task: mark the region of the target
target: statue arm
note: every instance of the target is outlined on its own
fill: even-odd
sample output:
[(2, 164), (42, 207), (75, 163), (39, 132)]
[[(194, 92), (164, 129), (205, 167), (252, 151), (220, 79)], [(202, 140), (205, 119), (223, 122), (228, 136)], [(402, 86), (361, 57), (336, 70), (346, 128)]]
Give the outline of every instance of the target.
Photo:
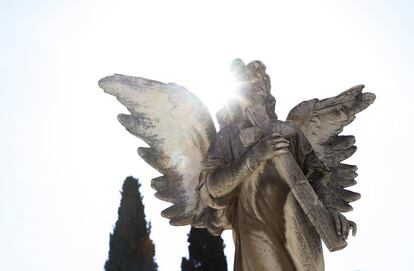
[(208, 151), (207, 158), (204, 163), (204, 166), (208, 173), (206, 182), (209, 193), (213, 198), (221, 198), (230, 194), (257, 166), (256, 160), (252, 157), (250, 148), (242, 155), (236, 159), (233, 155), (233, 151), (231, 145), (231, 138), (235, 128), (231, 127), (227, 127), (218, 133), (214, 142), (210, 147)]
[(223, 197), (229, 194), (248, 176), (250, 175), (257, 166), (257, 163), (252, 157), (250, 149), (237, 159), (227, 163), (221, 166), (216, 167), (209, 172), (207, 180), (207, 187), (212, 197), (217, 198)]
[(309, 165), (307, 171), (306, 176), (319, 198), (326, 207), (333, 208), (332, 201), (332, 195), (331, 191), (328, 187), (328, 181), (330, 178), (330, 171), (321, 163), (313, 152), (310, 155), (309, 160), (314, 160), (314, 162)]
[(326, 207), (332, 207), (332, 194), (328, 186), (328, 181), (329, 181), (331, 172), (329, 170), (318, 158), (309, 142), (300, 129), (294, 139), (295, 147), (295, 155), (299, 165), (315, 191), (319, 198)]
[(264, 137), (251, 146), (237, 159), (232, 159), (231, 155), (232, 151), (230, 140), (224, 140), (224, 135), (219, 135), (212, 149), (209, 151), (208, 160), (213, 162), (213, 166), (207, 178), (207, 187), (212, 197), (217, 198), (225, 196), (229, 194), (247, 177), (257, 168), (260, 163), (268, 160), (275, 156), (284, 154), (288, 152), (289, 143), (286, 139), (275, 133)]
[(331, 172), (320, 160), (315, 153), (309, 142), (303, 134), (299, 132), (296, 138), (297, 148), (297, 154), (298, 162), (303, 171), (319, 198), (328, 210), (334, 222), (336, 230), (338, 236), (342, 236), (346, 240), (350, 231), (352, 228), (352, 234), (355, 236), (357, 227), (355, 223), (349, 220), (338, 211), (334, 203), (334, 196), (331, 189), (328, 188), (328, 183), (331, 178)]

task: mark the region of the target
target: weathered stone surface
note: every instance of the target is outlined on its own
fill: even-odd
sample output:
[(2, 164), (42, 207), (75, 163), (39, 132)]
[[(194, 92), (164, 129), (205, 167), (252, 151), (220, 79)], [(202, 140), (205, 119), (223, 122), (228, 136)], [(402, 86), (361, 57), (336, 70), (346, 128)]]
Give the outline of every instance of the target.
[(360, 194), (344, 189), (356, 184), (355, 180), (357, 167), (341, 163), (356, 151), (354, 136), (340, 135), (344, 127), (354, 120), (356, 115), (375, 101), (375, 94), (362, 92), (363, 85), (356, 86), (332, 98), (306, 100), (291, 110), (286, 121), (279, 121), (275, 112), (275, 99), (270, 92), (270, 79), (262, 62), (254, 61), (246, 65), (239, 58), (232, 63), (233, 72), (239, 83), (238, 95), (216, 114), (221, 129), (216, 133), (210, 114), (202, 102), (188, 90), (175, 84), (167, 84), (143, 78), (120, 75), (107, 76), (99, 81), (99, 86), (127, 107), (131, 115), (120, 114), (118, 119), (127, 130), (147, 143), (151, 148), (138, 148), (140, 157), (164, 175), (152, 180), (151, 185), (156, 191), (157, 198), (174, 204), (161, 213), (174, 225), (190, 225), (207, 229), (216, 236), (226, 229), (232, 229), (236, 248), (235, 271), (305, 270), (324, 271), (321, 238), (331, 251), (345, 248), (350, 229), (355, 235), (357, 225), (340, 214), (352, 210), (350, 203), (360, 198)]

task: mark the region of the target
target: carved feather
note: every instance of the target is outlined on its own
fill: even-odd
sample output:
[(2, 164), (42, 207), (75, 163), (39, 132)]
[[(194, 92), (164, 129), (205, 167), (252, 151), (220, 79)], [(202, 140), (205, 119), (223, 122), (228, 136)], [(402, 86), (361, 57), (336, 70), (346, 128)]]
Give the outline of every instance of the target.
[(163, 216), (169, 218), (172, 225), (186, 225), (195, 222), (200, 226), (206, 227), (207, 219), (202, 217), (209, 212), (203, 212), (207, 207), (201, 203), (198, 189), (200, 173), (202, 169), (202, 162), (216, 133), (210, 113), (204, 104), (193, 94), (184, 88), (172, 83), (167, 84), (143, 78), (116, 74), (101, 79), (98, 84), (106, 92), (116, 97), (128, 110), (130, 114), (119, 114), (118, 120), (130, 133), (141, 139), (151, 147), (138, 147), (138, 154), (149, 164), (163, 175), (152, 180), (151, 185), (156, 191), (155, 196), (162, 200), (173, 203), (173, 205), (162, 212)]
[(354, 136), (347, 136), (339, 135), (343, 130), (343, 128), (354, 120), (357, 113), (361, 112), (374, 102), (376, 96), (372, 93), (362, 92), (364, 85), (358, 85), (334, 97), (321, 100), (315, 99), (302, 102), (292, 109), (288, 115), (287, 119), (295, 122), (309, 140), (316, 153), (319, 158), (331, 171), (331, 178), (328, 185), (334, 197), (332, 203), (335, 208), (342, 212), (352, 211), (352, 207), (348, 203), (358, 200), (361, 194), (345, 189), (356, 184), (355, 181), (357, 166), (340, 163), (353, 155), (357, 149)]

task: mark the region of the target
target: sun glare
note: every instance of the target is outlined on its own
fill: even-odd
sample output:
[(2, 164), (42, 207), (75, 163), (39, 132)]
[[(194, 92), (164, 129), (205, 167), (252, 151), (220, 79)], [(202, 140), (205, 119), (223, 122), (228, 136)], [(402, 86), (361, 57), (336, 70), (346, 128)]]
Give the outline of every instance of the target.
[[(212, 115), (215, 115), (222, 107), (226, 105), (229, 100), (237, 98), (237, 90), (239, 86), (239, 82), (235, 78), (230, 72), (228, 72), (216, 76), (214, 80), (212, 80), (207, 84), (204, 85), (203, 88), (200, 88), (201, 93), (200, 94), (203, 98), (203, 100), (209, 109)], [(206, 95), (207, 92), (210, 95)]]

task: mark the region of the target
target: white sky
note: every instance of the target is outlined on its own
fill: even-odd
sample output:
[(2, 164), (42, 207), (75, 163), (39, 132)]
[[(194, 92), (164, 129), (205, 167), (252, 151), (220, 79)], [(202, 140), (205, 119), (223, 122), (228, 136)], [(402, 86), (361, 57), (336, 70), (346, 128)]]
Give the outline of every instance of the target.
[[(127, 175), (140, 177), (148, 221), (152, 223), (152, 237), (156, 246), (156, 256), (160, 271), (180, 270), (181, 256), (187, 256), (187, 228), (172, 227), (158, 213), (169, 205), (154, 198), (148, 181), (157, 174), (139, 159), (135, 149), (143, 143), (126, 132), (116, 119), (116, 115), (126, 110), (112, 97), (106, 94), (96, 85), (99, 78), (115, 73), (139, 76), (166, 82), (173, 81), (190, 89), (202, 98), (214, 114), (220, 105), (223, 90), (220, 86), (232, 60), (239, 57), (247, 62), (258, 58), (267, 65), (277, 103), (277, 112), (282, 119), (294, 105), (305, 99), (330, 97), (356, 84), (364, 83), (367, 90), (377, 93), (377, 102), (346, 129), (345, 133), (356, 135), (359, 149), (349, 162), (359, 165), (359, 184), (353, 189), (363, 194), (348, 217), (358, 222), (358, 234), (344, 251), (325, 254), (327, 270), (345, 271), (414, 270), (411, 227), (414, 222), (411, 200), (414, 188), (411, 176), (413, 141), (410, 134), (413, 114), (414, 64), (414, 4), (409, 1), (205, 1), (90, 1), (0, 1), (0, 270), (14, 271), (27, 270), (102, 270), (107, 256), (109, 236), (117, 217), (122, 182)], [(228, 263), (232, 263), (232, 244), (229, 232), (224, 235), (227, 244)]]

